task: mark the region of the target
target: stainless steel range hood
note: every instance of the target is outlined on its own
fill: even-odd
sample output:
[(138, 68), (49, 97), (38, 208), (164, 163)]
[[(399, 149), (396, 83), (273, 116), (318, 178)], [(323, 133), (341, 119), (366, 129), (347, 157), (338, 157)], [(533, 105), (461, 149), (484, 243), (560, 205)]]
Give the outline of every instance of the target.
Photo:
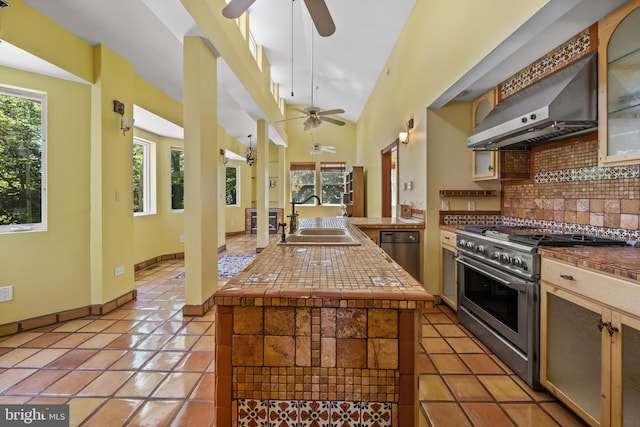
[(545, 142), (592, 131), (597, 129), (597, 61), (594, 53), (515, 94), (498, 104), (474, 130), (467, 140), (467, 147), (477, 150), (492, 150), (500, 148), (517, 149), (526, 148)]

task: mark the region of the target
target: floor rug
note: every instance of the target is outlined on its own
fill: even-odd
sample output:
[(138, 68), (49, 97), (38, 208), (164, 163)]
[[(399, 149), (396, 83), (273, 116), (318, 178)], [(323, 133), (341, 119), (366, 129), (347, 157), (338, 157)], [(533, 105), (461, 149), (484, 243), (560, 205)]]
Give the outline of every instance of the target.
[[(236, 274), (241, 271), (255, 259), (256, 255), (226, 254), (218, 254), (218, 280), (228, 280)], [(181, 272), (171, 277), (168, 279), (177, 280), (184, 280), (185, 276), (185, 272)]]

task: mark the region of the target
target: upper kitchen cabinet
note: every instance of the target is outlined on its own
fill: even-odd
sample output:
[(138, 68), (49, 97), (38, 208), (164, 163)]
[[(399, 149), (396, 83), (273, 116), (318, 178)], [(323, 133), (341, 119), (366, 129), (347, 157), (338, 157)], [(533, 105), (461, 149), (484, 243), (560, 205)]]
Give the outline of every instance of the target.
[[(474, 181), (496, 179), (498, 176), (498, 151), (473, 151), (472, 168), (473, 168), (472, 175)], [(473, 101), (472, 108), (472, 118), (474, 128), (484, 119), (495, 106), (497, 102), (497, 89), (495, 88)]]
[(640, 163), (640, 0), (633, 0), (599, 22), (599, 62), (598, 66), (599, 84), (599, 164), (615, 165)]

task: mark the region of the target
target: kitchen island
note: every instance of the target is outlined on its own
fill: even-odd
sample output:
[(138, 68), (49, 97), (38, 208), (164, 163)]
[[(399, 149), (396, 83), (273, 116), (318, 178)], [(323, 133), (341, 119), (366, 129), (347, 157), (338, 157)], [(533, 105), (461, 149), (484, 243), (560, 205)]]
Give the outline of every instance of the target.
[(321, 426), (330, 421), (336, 423), (389, 426), (409, 426), (417, 424), (417, 348), (421, 335), (422, 308), (433, 306), (434, 298), (360, 230), (342, 218), (301, 219), (300, 228), (325, 228), (346, 227), (359, 245), (281, 245), (273, 242), (242, 272), (237, 275), (214, 295), (216, 310), (216, 418), (218, 427), (267, 423), (310, 425), (316, 419)]

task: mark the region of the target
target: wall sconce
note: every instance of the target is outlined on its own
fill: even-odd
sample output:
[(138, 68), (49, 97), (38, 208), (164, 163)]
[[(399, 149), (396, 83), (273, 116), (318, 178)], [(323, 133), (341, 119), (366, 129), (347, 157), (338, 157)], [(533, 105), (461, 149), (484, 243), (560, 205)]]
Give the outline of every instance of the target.
[(410, 133), (414, 126), (414, 120), (412, 117), (405, 125), (406, 130), (402, 132), (400, 132), (398, 138), (400, 142), (404, 144), (408, 144), (409, 140), (409, 137)]
[(129, 132), (133, 127), (135, 119), (131, 117), (124, 116), (125, 108), (123, 103), (117, 100), (114, 100), (114, 112), (115, 112), (121, 115), (121, 121), (120, 128), (123, 132), (124, 136), (128, 130)]
[(219, 152), (222, 157), (222, 160), (224, 165), (228, 164), (229, 160), (229, 157), (226, 156), (226, 151), (224, 149), (220, 149)]

